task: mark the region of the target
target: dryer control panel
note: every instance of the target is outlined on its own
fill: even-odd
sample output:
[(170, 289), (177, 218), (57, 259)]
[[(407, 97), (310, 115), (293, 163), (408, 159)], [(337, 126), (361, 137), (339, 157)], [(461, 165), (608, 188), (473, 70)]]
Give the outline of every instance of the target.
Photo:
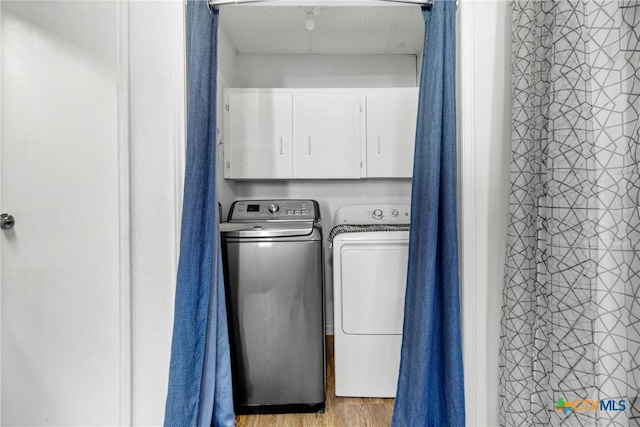
[(406, 204), (364, 204), (362, 205), (350, 205), (342, 206), (336, 211), (334, 225), (347, 224), (357, 225), (380, 224), (410, 224), (410, 205)]
[(317, 202), (313, 200), (245, 200), (234, 202), (231, 207), (228, 218), (228, 222), (245, 221), (315, 221), (319, 220), (319, 210)]

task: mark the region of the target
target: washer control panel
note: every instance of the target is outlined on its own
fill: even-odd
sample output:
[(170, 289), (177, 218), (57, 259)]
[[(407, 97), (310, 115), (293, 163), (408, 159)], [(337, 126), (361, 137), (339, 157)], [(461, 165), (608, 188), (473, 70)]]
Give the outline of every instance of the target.
[(285, 221), (300, 220), (311, 221), (319, 219), (319, 212), (317, 203), (313, 200), (244, 200), (234, 202), (231, 207), (228, 219), (228, 221)]
[(344, 224), (410, 224), (410, 204), (372, 204), (370, 205), (349, 205), (343, 206), (336, 211), (335, 218), (335, 225)]

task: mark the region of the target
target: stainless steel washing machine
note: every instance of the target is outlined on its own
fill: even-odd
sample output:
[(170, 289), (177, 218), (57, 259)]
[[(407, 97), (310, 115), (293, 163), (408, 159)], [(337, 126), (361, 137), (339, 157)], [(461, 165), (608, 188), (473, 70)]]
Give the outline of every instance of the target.
[(231, 207), (227, 223), (221, 224), (222, 248), (230, 339), (235, 410), (237, 414), (258, 413), (317, 412), (325, 409), (325, 362), (324, 295), (322, 236), (318, 203), (312, 200), (253, 200), (235, 202)]

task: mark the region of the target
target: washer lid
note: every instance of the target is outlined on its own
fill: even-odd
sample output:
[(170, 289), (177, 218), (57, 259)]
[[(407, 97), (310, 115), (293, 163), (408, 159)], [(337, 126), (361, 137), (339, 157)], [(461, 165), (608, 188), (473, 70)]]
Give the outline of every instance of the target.
[(223, 237), (258, 238), (293, 237), (298, 236), (305, 236), (310, 235), (313, 231), (314, 221), (295, 221), (293, 222), (264, 222), (242, 223), (224, 223), (220, 224), (220, 232)]

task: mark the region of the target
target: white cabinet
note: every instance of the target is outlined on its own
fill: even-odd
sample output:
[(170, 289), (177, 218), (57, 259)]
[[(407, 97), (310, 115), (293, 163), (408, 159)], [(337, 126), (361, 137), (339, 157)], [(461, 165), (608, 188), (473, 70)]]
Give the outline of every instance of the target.
[(287, 91), (283, 92), (259, 91), (233, 92), (229, 93), (227, 103), (229, 109), (228, 114), (227, 139), (229, 143), (225, 146), (226, 160), (225, 164), (226, 170), (225, 177), (233, 179), (283, 179), (292, 178), (293, 163), (292, 144), (292, 94)]
[(224, 90), (225, 108), (225, 124), (223, 137), (225, 178), (245, 180), (262, 179), (342, 179), (412, 177), (418, 96), (418, 88), (350, 89), (270, 89), (228, 88)]
[(367, 113), (366, 118), (366, 177), (412, 177), (417, 114), (418, 88), (396, 88), (391, 89), (371, 90), (367, 91), (366, 100)]
[(362, 121), (361, 92), (344, 90), (317, 90), (315, 91), (294, 93), (294, 114), (295, 118), (294, 135), (294, 143), (297, 151), (296, 178), (361, 178), (361, 147)]

